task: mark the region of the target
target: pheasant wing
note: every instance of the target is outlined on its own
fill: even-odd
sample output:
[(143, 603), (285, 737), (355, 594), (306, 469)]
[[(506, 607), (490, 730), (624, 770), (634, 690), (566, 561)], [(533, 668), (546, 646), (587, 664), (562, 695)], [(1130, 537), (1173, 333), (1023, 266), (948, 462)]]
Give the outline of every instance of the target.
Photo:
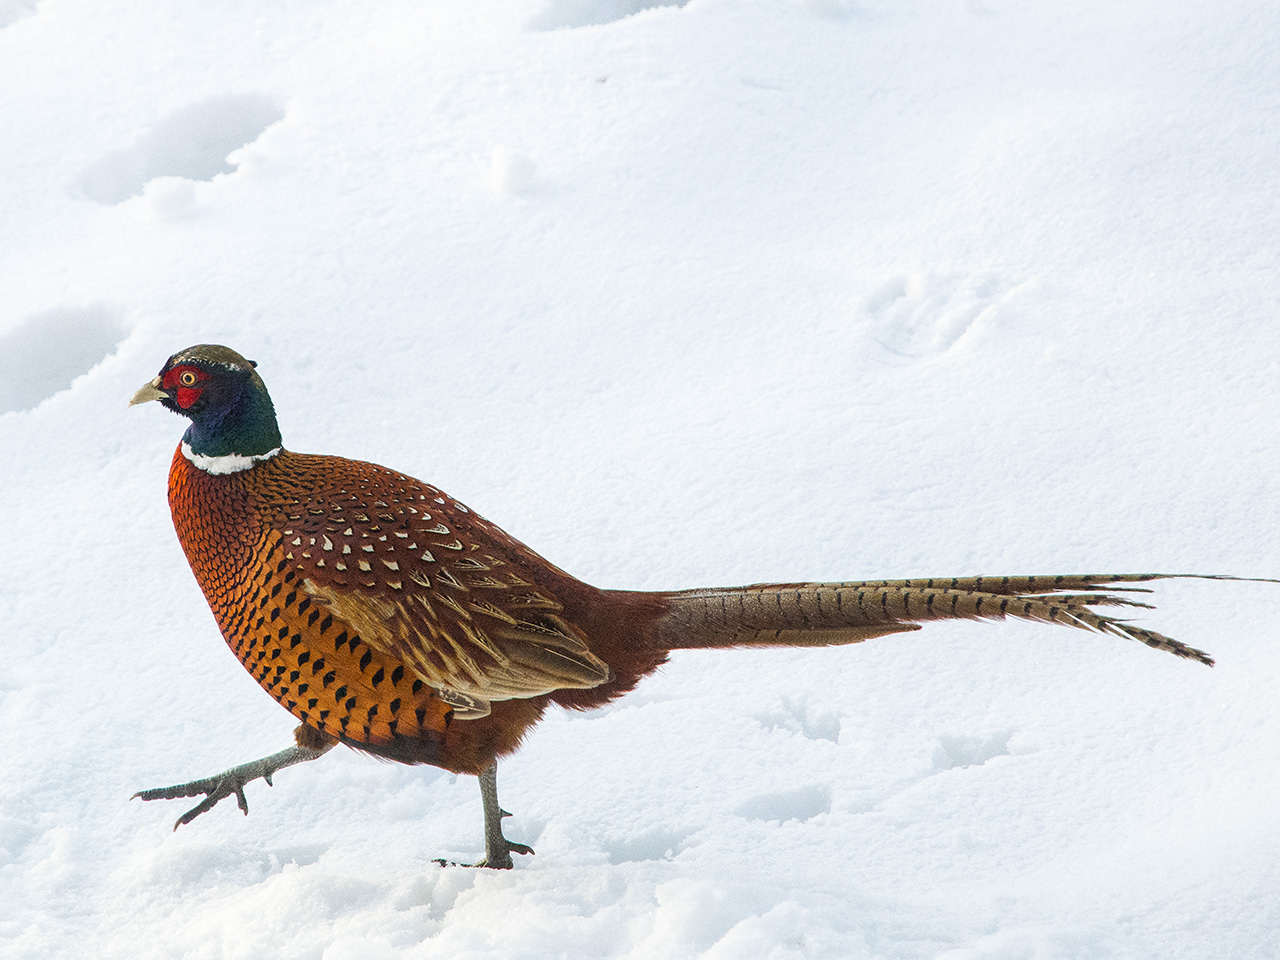
[(337, 618), (349, 624), (370, 647), (397, 658), (452, 704), (458, 718), (484, 716), (491, 700), (535, 697), (563, 688), (591, 688), (609, 679), (609, 667), (590, 652), (583, 634), (564, 620), (555, 588), (570, 578), (503, 532), (431, 486), (385, 468), (356, 461), (292, 454), (298, 461), (286, 487), (274, 493), (276, 516), (267, 519), (275, 526), (307, 592)]

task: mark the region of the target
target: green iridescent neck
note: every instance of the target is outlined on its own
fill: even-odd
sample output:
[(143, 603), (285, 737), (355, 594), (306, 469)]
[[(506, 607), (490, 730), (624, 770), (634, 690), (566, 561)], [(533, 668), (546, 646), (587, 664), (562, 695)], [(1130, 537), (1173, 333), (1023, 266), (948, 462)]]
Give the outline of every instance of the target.
[(259, 457), (280, 448), (282, 441), (273, 404), (261, 379), (254, 373), (241, 380), (221, 396), (213, 397), (193, 416), (191, 425), (184, 434), (183, 440), (194, 454), (205, 457), (224, 457), (228, 456)]

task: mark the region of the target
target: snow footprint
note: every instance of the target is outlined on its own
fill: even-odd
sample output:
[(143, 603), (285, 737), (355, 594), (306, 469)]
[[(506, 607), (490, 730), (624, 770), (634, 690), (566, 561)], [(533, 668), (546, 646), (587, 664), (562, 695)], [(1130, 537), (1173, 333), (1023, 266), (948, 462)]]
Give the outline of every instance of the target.
[[(1011, 745), (1017, 730), (1000, 730), (981, 734), (937, 734), (931, 745), (926, 742), (920, 744), (922, 755), (917, 758), (904, 758), (901, 773), (875, 781), (869, 781), (856, 793), (845, 798), (841, 805), (842, 811), (860, 814), (884, 809), (890, 801), (916, 790), (923, 783), (950, 771), (982, 766), (996, 759), (1032, 752), (1028, 746), (1018, 743)], [(955, 781), (950, 789), (962, 789), (962, 781)]]
[(659, 827), (650, 830), (636, 836), (618, 839), (602, 844), (611, 864), (669, 859), (682, 850), (687, 839), (687, 835)]
[(3, 816), (0, 816), (0, 866), (18, 862), (37, 837), (37, 827), (29, 822)]
[(0, 29), (7, 27), (26, 17), (33, 15), (37, 8), (37, 0), (0, 0)]
[(684, 7), (690, 0), (549, 0), (543, 10), (528, 23), (529, 29), (545, 31), (566, 28), (573, 28), (611, 23), (644, 10), (662, 7)]
[(781, 694), (763, 710), (751, 714), (766, 730), (783, 729), (811, 740), (825, 740), (838, 743), (840, 731), (840, 717), (832, 708), (810, 702), (806, 696)]
[(46, 399), (69, 387), (75, 378), (87, 372), (115, 351), (128, 332), (118, 317), (105, 307), (89, 307), (75, 310), (63, 309), (29, 317), (23, 324), (0, 337), (0, 414), (31, 409)]
[(938, 772), (959, 768), (982, 765), (998, 757), (1011, 755), (1009, 747), (1012, 731), (1001, 731), (984, 736), (941, 735), (937, 738), (932, 755), (934, 767)]
[(893, 356), (912, 362), (945, 353), (971, 331), (976, 331), (993, 316), (1012, 291), (1012, 286), (993, 274), (967, 275), (930, 272), (894, 276), (864, 301), (860, 312), (870, 336)]
[(814, 817), (831, 811), (832, 795), (829, 784), (811, 784), (797, 788), (758, 795), (748, 800), (737, 808), (736, 814), (751, 820), (770, 821), (781, 821), (796, 820), (804, 822)]
[(264, 96), (251, 94), (216, 98), (189, 106), (170, 115), (156, 124), (126, 149), (108, 154), (84, 172), (76, 186), (84, 195), (104, 205), (115, 205), (142, 193), (150, 183), (164, 177), (209, 181), (219, 174), (232, 173), (237, 168), (226, 159), (230, 153), (253, 142), (270, 126), (284, 117), (284, 110), (274, 101)]

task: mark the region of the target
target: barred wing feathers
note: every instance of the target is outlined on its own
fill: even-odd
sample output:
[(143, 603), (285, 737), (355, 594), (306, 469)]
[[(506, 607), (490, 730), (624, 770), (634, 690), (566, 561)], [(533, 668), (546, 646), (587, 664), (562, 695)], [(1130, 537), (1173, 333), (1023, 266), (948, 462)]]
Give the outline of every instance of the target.
[(278, 528), (308, 594), (353, 628), (368, 646), (397, 658), (452, 705), (459, 720), (487, 715), (489, 700), (536, 697), (563, 688), (591, 688), (609, 679), (609, 668), (589, 651), (583, 634), (564, 620), (555, 587), (568, 576), (434, 487), (380, 466), (337, 458), (287, 453), (290, 469), (275, 473), (276, 481), (262, 496), (273, 507), (266, 518)]

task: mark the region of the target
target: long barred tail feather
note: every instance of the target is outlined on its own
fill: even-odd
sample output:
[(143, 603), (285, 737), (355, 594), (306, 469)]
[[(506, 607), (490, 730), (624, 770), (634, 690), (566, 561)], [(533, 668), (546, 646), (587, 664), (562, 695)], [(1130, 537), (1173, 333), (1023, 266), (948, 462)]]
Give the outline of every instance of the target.
[(1084, 574), (1033, 576), (983, 576), (895, 580), (873, 580), (826, 584), (824, 586), (907, 588), (944, 588), (963, 591), (980, 592), (1004, 596), (1041, 595), (1088, 590), (1095, 587), (1102, 587), (1110, 593), (1121, 592), (1151, 593), (1151, 589), (1146, 587), (1121, 587), (1116, 584), (1142, 583), (1168, 579), (1190, 579), (1243, 582), (1280, 583), (1280, 579), (1241, 577), (1228, 575), (1178, 574)]
[(1136, 640), (1152, 647), (1212, 666), (1214, 660), (1206, 653), (1157, 632), (1088, 609), (1100, 606), (1151, 609), (1151, 605), (1116, 594), (1126, 592), (1150, 592), (1148, 588), (1117, 585), (1184, 577), (1219, 580), (1253, 580), (1222, 575), (1088, 574), (1080, 575), (940, 578), (822, 583), (757, 584), (743, 587), (693, 590), (662, 594), (668, 608), (659, 624), (655, 640), (664, 650), (748, 646), (818, 646), (858, 642), (877, 636), (919, 629), (927, 621), (955, 619), (1020, 619), (1055, 623)]

